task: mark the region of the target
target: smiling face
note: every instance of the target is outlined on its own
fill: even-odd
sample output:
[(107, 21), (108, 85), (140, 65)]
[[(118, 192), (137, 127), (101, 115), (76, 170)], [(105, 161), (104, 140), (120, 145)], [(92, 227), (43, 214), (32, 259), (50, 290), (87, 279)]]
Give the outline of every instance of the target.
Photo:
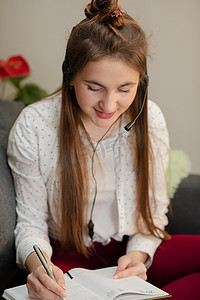
[(134, 100), (139, 82), (139, 72), (132, 68), (122, 60), (114, 58), (106, 57), (100, 60), (88, 63), (81, 72), (76, 75), (70, 84), (74, 87), (76, 98), (81, 110), (81, 118), (87, 128), (96, 127), (108, 128), (115, 122), (119, 116), (127, 110)]

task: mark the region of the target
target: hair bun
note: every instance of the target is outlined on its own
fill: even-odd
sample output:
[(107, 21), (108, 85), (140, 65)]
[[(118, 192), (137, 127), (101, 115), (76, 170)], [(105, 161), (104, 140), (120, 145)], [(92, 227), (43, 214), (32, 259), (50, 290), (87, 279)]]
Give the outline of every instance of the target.
[(87, 6), (85, 10), (85, 14), (87, 18), (92, 18), (99, 15), (100, 16), (105, 17), (114, 12), (118, 9), (118, 0), (92, 0)]
[(109, 0), (96, 0), (96, 3), (99, 8), (106, 6), (108, 3), (109, 5), (111, 1)]
[(86, 6), (85, 10), (85, 14), (88, 19), (90, 19), (94, 18), (100, 21), (103, 21), (113, 28), (118, 28), (123, 26), (124, 24), (123, 18), (119, 18), (122, 16), (123, 12), (118, 5), (118, 0), (93, 0)]

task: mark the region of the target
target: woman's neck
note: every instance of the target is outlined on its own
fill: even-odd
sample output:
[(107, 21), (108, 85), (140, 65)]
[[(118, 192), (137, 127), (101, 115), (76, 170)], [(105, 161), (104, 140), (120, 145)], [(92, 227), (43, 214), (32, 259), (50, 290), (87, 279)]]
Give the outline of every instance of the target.
[(103, 136), (103, 140), (104, 139), (110, 136), (111, 136), (119, 129), (121, 122), (121, 118), (118, 118), (111, 126), (107, 127), (101, 127), (97, 126), (94, 124), (84, 124), (84, 123), (82, 120), (85, 129), (90, 139), (94, 142), (98, 142)]

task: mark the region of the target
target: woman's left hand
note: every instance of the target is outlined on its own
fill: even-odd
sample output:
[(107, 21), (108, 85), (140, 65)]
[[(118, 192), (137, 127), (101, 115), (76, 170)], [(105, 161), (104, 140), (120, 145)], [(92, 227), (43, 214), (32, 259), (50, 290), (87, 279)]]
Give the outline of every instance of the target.
[(147, 280), (147, 270), (144, 263), (148, 257), (148, 254), (138, 251), (132, 251), (127, 254), (123, 256), (120, 257), (118, 261), (118, 265), (115, 273), (113, 277), (115, 279), (123, 278), (133, 276), (137, 276), (145, 280)]

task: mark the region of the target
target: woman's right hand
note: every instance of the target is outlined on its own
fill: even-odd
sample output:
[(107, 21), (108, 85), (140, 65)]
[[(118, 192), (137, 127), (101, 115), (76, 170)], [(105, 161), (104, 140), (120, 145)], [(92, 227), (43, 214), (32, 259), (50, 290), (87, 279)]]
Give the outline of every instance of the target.
[(51, 270), (57, 282), (50, 278), (43, 267), (44, 266), (39, 266), (32, 272), (28, 275), (27, 280), (27, 287), (30, 298), (31, 297), (35, 299), (44, 300), (61, 300), (61, 296), (63, 299), (67, 299), (66, 288), (64, 277), (62, 270), (55, 266), (53, 263), (49, 261), (48, 263)]

